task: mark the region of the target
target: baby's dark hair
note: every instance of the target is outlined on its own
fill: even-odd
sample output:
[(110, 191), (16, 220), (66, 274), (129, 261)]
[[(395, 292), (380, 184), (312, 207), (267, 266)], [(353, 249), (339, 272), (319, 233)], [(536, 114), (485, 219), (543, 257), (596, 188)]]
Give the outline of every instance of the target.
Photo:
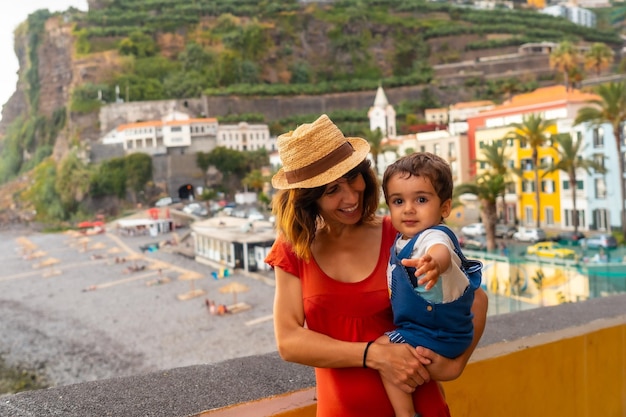
[(384, 174), (382, 184), (385, 199), (388, 203), (388, 192), (387, 188), (389, 179), (394, 175), (399, 174), (407, 177), (416, 176), (421, 176), (429, 179), (442, 203), (443, 202), (452, 198), (453, 188), (452, 172), (448, 162), (442, 158), (434, 154), (427, 152), (416, 152), (399, 159), (387, 167)]

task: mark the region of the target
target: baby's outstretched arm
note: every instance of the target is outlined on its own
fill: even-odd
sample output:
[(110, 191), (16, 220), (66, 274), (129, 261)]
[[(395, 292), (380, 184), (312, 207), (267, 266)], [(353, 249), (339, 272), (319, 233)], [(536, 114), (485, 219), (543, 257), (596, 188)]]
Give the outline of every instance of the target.
[(416, 267), (416, 271), (415, 276), (419, 278), (418, 285), (425, 285), (425, 289), (428, 290), (432, 288), (437, 282), (440, 276), (443, 272), (447, 271), (450, 266), (451, 260), (450, 252), (447, 246), (442, 244), (437, 244), (430, 247), (425, 255), (420, 258), (410, 260), (406, 259), (402, 260), (402, 264), (406, 266), (412, 266)]

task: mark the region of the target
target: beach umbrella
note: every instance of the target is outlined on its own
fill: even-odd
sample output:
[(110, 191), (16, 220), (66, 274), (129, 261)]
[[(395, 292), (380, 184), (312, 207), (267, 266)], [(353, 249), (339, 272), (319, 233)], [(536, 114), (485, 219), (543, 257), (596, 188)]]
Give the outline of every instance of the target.
[(37, 246), (27, 238), (22, 236), (17, 239), (17, 240), (22, 249), (22, 255), (27, 256), (38, 247)]
[(50, 257), (46, 259), (34, 265), (33, 264), (33, 268), (39, 268), (51, 266), (58, 264), (60, 262), (59, 259)]
[(46, 256), (47, 254), (46, 252), (42, 250), (39, 250), (35, 252), (29, 257), (34, 259), (36, 258), (40, 258)]
[(180, 294), (176, 297), (180, 300), (185, 300), (203, 295), (205, 292), (204, 290), (195, 288), (195, 281), (199, 279), (203, 278), (203, 275), (199, 273), (191, 271), (187, 271), (179, 275), (178, 279), (185, 281), (190, 281), (191, 285), (191, 288), (189, 292), (182, 294)]
[(219, 289), (220, 293), (232, 293), (233, 295), (233, 304), (237, 304), (237, 293), (241, 292), (245, 292), (249, 290), (249, 288), (247, 285), (234, 281), (224, 286)]
[(98, 242), (91, 246), (92, 251), (93, 250), (103, 249), (107, 246), (105, 244), (101, 242)]

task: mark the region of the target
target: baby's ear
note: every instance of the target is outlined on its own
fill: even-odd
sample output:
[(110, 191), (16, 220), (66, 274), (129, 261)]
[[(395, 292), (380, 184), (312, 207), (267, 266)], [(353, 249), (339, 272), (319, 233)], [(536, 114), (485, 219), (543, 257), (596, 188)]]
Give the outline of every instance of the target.
[(449, 199), (445, 201), (444, 201), (441, 207), (441, 214), (443, 218), (447, 218), (450, 215), (452, 207), (452, 201), (453, 200)]

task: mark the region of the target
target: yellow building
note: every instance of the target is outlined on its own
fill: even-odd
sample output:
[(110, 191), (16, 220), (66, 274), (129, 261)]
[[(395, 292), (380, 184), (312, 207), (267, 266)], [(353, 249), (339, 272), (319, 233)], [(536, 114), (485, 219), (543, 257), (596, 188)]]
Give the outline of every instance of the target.
[[(573, 120), (580, 108), (586, 106), (590, 100), (597, 96), (572, 89), (568, 90), (563, 86), (557, 85), (538, 89), (532, 92), (515, 96), (501, 105), (468, 118), (468, 136), (469, 146), (474, 149), (469, 155), (478, 160), (483, 158), (481, 149), (485, 144), (504, 139), (513, 129), (512, 124), (523, 122), (524, 117), (532, 114), (539, 115), (542, 119), (555, 121), (554, 126), (549, 129), (549, 134), (564, 133), (568, 132), (557, 132), (557, 121)], [(501, 219), (508, 224), (517, 219), (521, 225), (534, 226), (537, 222), (537, 215), (542, 227), (560, 226), (561, 219), (559, 171), (544, 176), (544, 170), (537, 168), (542, 165), (547, 165), (558, 157), (556, 150), (550, 143), (538, 149), (538, 167), (532, 165), (532, 148), (508, 141), (507, 146), (512, 150), (506, 155), (511, 158), (509, 164), (521, 170), (521, 177), (514, 177), (516, 187), (507, 190), (504, 208), (500, 207)], [(537, 206), (535, 172), (537, 172), (539, 179), (539, 211)], [(475, 169), (476, 174), (487, 168), (477, 165)], [(510, 216), (515, 212), (515, 217)]]

